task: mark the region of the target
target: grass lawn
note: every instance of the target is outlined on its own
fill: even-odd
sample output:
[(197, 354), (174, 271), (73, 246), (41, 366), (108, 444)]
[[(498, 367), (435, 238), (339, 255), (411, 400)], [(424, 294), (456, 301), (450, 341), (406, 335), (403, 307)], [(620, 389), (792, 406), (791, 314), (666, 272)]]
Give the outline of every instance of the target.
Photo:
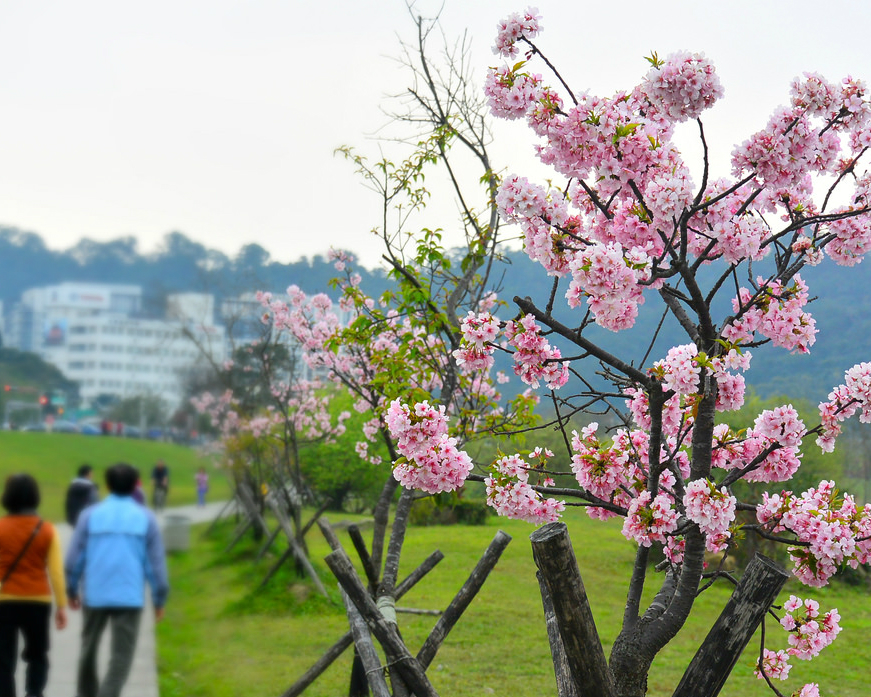
[(219, 500), (230, 497), (230, 489), (223, 474), (190, 448), (173, 444), (146, 440), (72, 434), (4, 431), (0, 433), (0, 480), (13, 473), (26, 472), (35, 476), (40, 485), (42, 500), (40, 511), (47, 519), (58, 521), (65, 519), (63, 505), (66, 488), (81, 464), (88, 463), (95, 468), (95, 478), (104, 494), (106, 489), (102, 472), (109, 466), (117, 462), (127, 462), (137, 467), (141, 473), (146, 494), (150, 498), (151, 487), (149, 478), (154, 462), (164, 458), (171, 472), (171, 486), (168, 506), (194, 503), (196, 499), (194, 475), (199, 466), (206, 466), (210, 476), (210, 499)]
[[(165, 621), (158, 628), (159, 667), (162, 697), (234, 697), (253, 694), (278, 697), (348, 628), (343, 611), (315, 595), (286, 568), (261, 592), (254, 591), (270, 565), (270, 559), (254, 564), (256, 544), (248, 538), (225, 557), (222, 553), (234, 526), (229, 521), (204, 539), (195, 533), (192, 550), (170, 557), (172, 591)], [(526, 697), (555, 694), (555, 686), (528, 536), (532, 526), (515, 521), (489, 518), (486, 526), (417, 527), (409, 529), (400, 576), (407, 574), (433, 550), (441, 548), (446, 558), (399, 603), (405, 607), (443, 609), (461, 585), (498, 528), (514, 538), (482, 590), (442, 646), (428, 673), (439, 694), (452, 697), (492, 694)], [(790, 593), (818, 599), (824, 611), (836, 606), (842, 614), (844, 631), (831, 647), (811, 663), (794, 660), (790, 680), (778, 687), (787, 695), (807, 682), (819, 682), (822, 696), (867, 697), (871, 647), (866, 639), (871, 625), (871, 606), (866, 589), (839, 584), (814, 592), (790, 580), (780, 599), (785, 600)], [(634, 547), (620, 535), (618, 523), (592, 521), (576, 510), (566, 515), (587, 591), (607, 652), (619, 626)], [(724, 584), (702, 594), (692, 619), (657, 659), (649, 682), (649, 695), (670, 695), (697, 647), (732, 591)], [(756, 638), (740, 661), (721, 695), (732, 697), (772, 694), (765, 684), (752, 678), (752, 664), (760, 646)], [(346, 693), (351, 657), (349, 650), (304, 693), (311, 697), (332, 697)], [(436, 618), (401, 614), (399, 626), (412, 652), (418, 650)], [(330, 551), (315, 528), (308, 538), (312, 556), (324, 579), (332, 579), (321, 560)], [(769, 618), (767, 648), (785, 648), (785, 633)], [(339, 534), (353, 558), (354, 553), (346, 533)], [(354, 516), (332, 516), (335, 521)]]

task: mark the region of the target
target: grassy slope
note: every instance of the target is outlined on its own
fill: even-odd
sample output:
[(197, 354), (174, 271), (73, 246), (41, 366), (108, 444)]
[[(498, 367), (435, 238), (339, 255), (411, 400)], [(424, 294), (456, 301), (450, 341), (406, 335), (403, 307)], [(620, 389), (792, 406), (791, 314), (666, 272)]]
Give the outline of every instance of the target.
[(13, 473), (27, 472), (35, 476), (40, 485), (42, 498), (41, 513), (51, 520), (63, 520), (63, 499), (67, 485), (81, 464), (87, 462), (95, 468), (95, 479), (101, 486), (101, 492), (105, 493), (103, 472), (109, 465), (121, 461), (130, 463), (140, 469), (146, 493), (150, 497), (150, 472), (155, 462), (162, 458), (168, 463), (172, 477), (169, 506), (193, 503), (195, 499), (194, 473), (199, 466), (204, 465), (210, 473), (210, 499), (219, 500), (229, 497), (229, 488), (224, 477), (192, 449), (174, 444), (135, 439), (80, 435), (0, 431), (0, 480)]
[[(348, 628), (342, 612), (313, 597), (301, 603), (295, 599), (300, 587), (288, 572), (275, 578), (264, 593), (250, 594), (268, 569), (268, 561), (253, 565), (254, 543), (219, 558), (233, 527), (228, 524), (210, 539), (199, 540), (192, 551), (171, 558), (173, 591), (166, 622), (159, 627), (159, 659), (163, 697), (233, 697), (250, 694), (279, 695)], [(520, 697), (555, 693), (552, 672), (528, 538), (531, 526), (513, 521), (490, 519), (487, 526), (413, 528), (409, 531), (401, 576), (437, 547), (447, 555), (444, 561), (399, 604), (409, 607), (443, 608), (465, 579), (498, 527), (515, 537), (483, 589), (440, 650), (428, 674), (441, 694), (456, 697), (500, 693)], [(807, 681), (821, 682), (824, 696), (865, 697), (871, 648), (865, 640), (871, 621), (871, 607), (865, 591), (840, 585), (810, 593), (791, 581), (781, 599), (790, 592), (818, 598), (823, 608), (839, 607), (844, 618), (842, 636), (813, 663), (795, 661), (791, 679), (780, 690), (787, 695)], [(593, 522), (574, 510), (567, 517), (598, 626), (608, 651), (620, 620), (633, 552), (632, 546), (620, 536), (618, 524)], [(720, 584), (700, 597), (696, 615), (657, 660), (650, 682), (650, 695), (670, 695), (689, 660), (732, 590)], [(751, 676), (753, 657), (759, 646), (757, 639), (740, 661), (721, 695), (731, 697), (772, 694)], [(305, 692), (310, 697), (342, 694), (347, 688), (350, 656), (348, 652)], [(402, 633), (413, 651), (420, 646), (435, 618), (401, 614)], [(768, 620), (768, 648), (784, 648), (784, 633)], [(309, 535), (313, 560), (321, 559), (329, 551), (318, 534)]]

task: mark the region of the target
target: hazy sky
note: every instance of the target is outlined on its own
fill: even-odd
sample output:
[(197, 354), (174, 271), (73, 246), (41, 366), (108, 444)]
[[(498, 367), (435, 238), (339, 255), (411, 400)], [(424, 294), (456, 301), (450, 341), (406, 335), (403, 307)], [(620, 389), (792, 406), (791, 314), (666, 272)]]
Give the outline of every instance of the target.
[[(284, 0), (150, 0), (145, 4), (108, 0), (3, 0), (0, 4), (0, 223), (38, 232), (52, 248), (67, 248), (83, 237), (104, 240), (132, 234), (139, 239), (141, 251), (151, 251), (171, 229), (232, 255), (245, 243), (258, 242), (283, 262), (324, 252), (332, 245), (353, 249), (369, 265), (381, 254), (368, 231), (376, 222), (377, 202), (362, 188), (348, 164), (331, 153), (345, 143), (375, 155), (377, 146), (368, 136), (385, 120), (378, 109), (384, 95), (407, 84), (391, 56), (398, 55), (398, 35), (412, 37), (413, 27), (403, 0)], [(773, 108), (786, 100), (790, 79), (804, 71), (817, 71), (836, 81), (848, 73), (871, 81), (871, 4), (860, 0), (823, 2), (799, 0), (565, 2), (558, 0), (514, 4), (502, 1), (444, 0), (443, 23), (451, 35), (467, 28), (474, 44), (472, 56), (479, 78), (498, 60), (490, 51), (498, 18), (535, 3), (543, 17), (544, 32), (538, 41), (575, 89), (607, 94), (633, 86), (646, 70), (642, 57), (655, 49), (661, 56), (678, 49), (704, 51), (716, 64), (727, 96), (704, 117), (714, 153), (714, 170), (727, 175), (730, 147), (764, 125)], [(528, 171), (532, 136), (511, 128), (497, 130), (496, 161), (510, 171)], [(438, 3), (421, 1), (416, 7), (430, 15)]]

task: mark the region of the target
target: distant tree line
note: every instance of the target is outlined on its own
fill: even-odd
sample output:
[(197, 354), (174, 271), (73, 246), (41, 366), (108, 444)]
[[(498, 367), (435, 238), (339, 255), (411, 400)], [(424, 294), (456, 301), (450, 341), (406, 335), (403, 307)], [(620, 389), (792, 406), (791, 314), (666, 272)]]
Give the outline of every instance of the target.
[[(135, 284), (143, 286), (145, 313), (162, 314), (166, 295), (175, 292), (205, 292), (215, 294), (218, 300), (261, 289), (280, 291), (293, 283), (312, 293), (327, 291), (329, 282), (336, 270), (320, 255), (288, 263), (273, 260), (269, 252), (257, 243), (245, 244), (233, 258), (192, 240), (180, 232), (167, 232), (155, 253), (139, 252), (137, 240), (131, 236), (103, 242), (83, 238), (74, 246), (62, 251), (49, 249), (40, 235), (12, 227), (0, 226), (0, 299), (6, 306), (18, 300), (25, 289), (73, 281)], [(383, 289), (388, 286), (381, 270), (371, 272), (361, 269), (365, 281)]]
[[(162, 315), (166, 295), (175, 292), (209, 292), (219, 300), (260, 289), (279, 292), (294, 283), (307, 293), (331, 292), (329, 282), (337, 273), (324, 254), (284, 264), (272, 259), (270, 253), (257, 243), (244, 244), (233, 258), (176, 232), (167, 233), (155, 253), (140, 253), (136, 239), (130, 236), (105, 242), (83, 239), (71, 248), (61, 251), (49, 249), (39, 234), (0, 225), (0, 299), (7, 309), (26, 289), (69, 281), (141, 284), (146, 314)], [(803, 275), (813, 287), (826, 288), (827, 294), (809, 307), (821, 332), (810, 356), (801, 356), (796, 360), (781, 361), (775, 353), (760, 352), (746, 379), (761, 397), (789, 393), (816, 401), (825, 398), (829, 386), (837, 383), (839, 366), (863, 360), (871, 334), (871, 294), (854, 294), (849, 298), (838, 277), (839, 269), (823, 265), (805, 269)], [(506, 253), (501, 297), (509, 297), (541, 294), (544, 281), (526, 255), (519, 251)], [(650, 336), (661, 318), (642, 305), (636, 328), (616, 335), (601, 328), (596, 339), (616, 353), (623, 354), (634, 345), (639, 345), (638, 336)], [(355, 264), (364, 284), (376, 296), (391, 285), (382, 269), (368, 270)], [(871, 289), (871, 269), (865, 264), (851, 271), (858, 287)], [(659, 331), (660, 348), (669, 346), (677, 326), (667, 321)]]

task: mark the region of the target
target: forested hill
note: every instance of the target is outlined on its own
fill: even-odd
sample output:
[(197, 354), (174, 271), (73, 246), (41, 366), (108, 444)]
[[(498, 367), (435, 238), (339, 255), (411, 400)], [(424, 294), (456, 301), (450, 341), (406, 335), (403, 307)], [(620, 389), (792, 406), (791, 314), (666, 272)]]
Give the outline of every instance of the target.
[[(141, 284), (145, 296), (146, 310), (160, 315), (166, 294), (180, 291), (213, 293), (220, 298), (258, 290), (282, 290), (294, 283), (308, 293), (329, 292), (329, 280), (337, 275), (333, 265), (321, 256), (285, 264), (272, 260), (268, 251), (256, 243), (244, 245), (233, 258), (192, 240), (177, 231), (167, 234), (156, 252), (149, 254), (139, 253), (135, 237), (123, 237), (106, 243), (85, 239), (65, 251), (49, 250), (38, 234), (0, 226), (0, 299), (6, 305), (19, 299), (23, 290), (70, 281)], [(360, 269), (365, 287), (373, 287), (378, 294), (388, 285), (384, 273)]]
[[(166, 235), (158, 251), (151, 254), (140, 253), (132, 236), (103, 243), (85, 239), (66, 251), (49, 250), (38, 234), (0, 227), (0, 298), (7, 308), (25, 289), (68, 281), (131, 283), (143, 286), (147, 311), (161, 313), (166, 293), (182, 291), (211, 292), (222, 298), (259, 289), (279, 291), (294, 283), (308, 293), (331, 292), (328, 281), (336, 275), (334, 267), (321, 256), (285, 264), (272, 260), (269, 253), (258, 244), (246, 245), (232, 258), (175, 232)], [(871, 361), (871, 264), (865, 263), (848, 269), (829, 263), (803, 270), (803, 275), (817, 299), (810, 307), (820, 333), (810, 355), (792, 355), (783, 350), (766, 347), (756, 350), (747, 380), (762, 397), (781, 394), (820, 401), (832, 387), (843, 381), (843, 370), (861, 361)], [(660, 321), (661, 304), (654, 298), (643, 307), (635, 329), (615, 334), (595, 327), (592, 333), (611, 351), (639, 363), (646, 352), (647, 341)], [(510, 301), (515, 294), (542, 300), (550, 293), (551, 281), (522, 252), (508, 254), (500, 296)], [(658, 342), (645, 366), (664, 355), (670, 345), (688, 342), (684, 333), (674, 324), (664, 323)], [(378, 295), (389, 283), (382, 270), (357, 269), (363, 277), (362, 286), (370, 295)], [(567, 324), (577, 323), (577, 316), (564, 311)]]
[[(751, 368), (745, 376), (748, 384), (762, 397), (779, 396), (808, 399), (816, 403), (825, 399), (831, 389), (844, 381), (844, 371), (858, 362), (871, 361), (871, 260), (852, 267), (840, 267), (827, 260), (818, 266), (802, 269), (801, 276), (808, 283), (813, 300), (808, 307), (819, 331), (809, 354), (792, 354), (781, 348), (765, 346), (753, 350)], [(595, 327), (587, 331), (613, 353), (639, 364), (648, 348), (649, 340), (661, 319), (663, 306), (654, 295), (641, 307), (638, 321), (632, 330), (615, 333)], [(523, 253), (512, 255), (512, 267), (505, 277), (505, 290), (499, 295), (509, 300), (516, 294), (540, 300), (546, 297), (551, 283)], [(674, 320), (664, 323), (653, 351), (644, 366), (648, 368), (652, 361), (663, 357), (671, 345), (689, 343), (685, 333)], [(578, 324), (577, 315), (566, 315), (567, 325)], [(561, 299), (567, 286), (563, 280), (557, 296)], [(715, 316), (723, 317), (727, 308), (721, 306)], [(703, 274), (699, 281), (708, 286), (713, 277), (706, 279)]]

